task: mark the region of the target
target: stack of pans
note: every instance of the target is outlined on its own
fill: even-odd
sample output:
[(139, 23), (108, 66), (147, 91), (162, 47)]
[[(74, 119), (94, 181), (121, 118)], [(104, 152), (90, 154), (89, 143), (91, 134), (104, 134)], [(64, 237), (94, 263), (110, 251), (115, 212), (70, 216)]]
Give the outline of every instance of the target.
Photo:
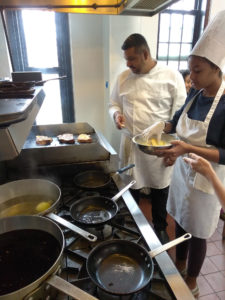
[(17, 82), (5, 81), (1, 81), (0, 84), (0, 98), (11, 98), (18, 97), (16, 98), (26, 97), (32, 95), (35, 91), (35, 87), (34, 89), (35, 83), (31, 82)]

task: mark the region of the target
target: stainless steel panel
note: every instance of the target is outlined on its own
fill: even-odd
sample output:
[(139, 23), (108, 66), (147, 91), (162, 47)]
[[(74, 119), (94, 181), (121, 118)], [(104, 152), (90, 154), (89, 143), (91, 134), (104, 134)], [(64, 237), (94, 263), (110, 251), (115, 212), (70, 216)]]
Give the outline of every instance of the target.
[[(28, 135), (41, 106), (45, 95), (42, 89), (38, 88), (36, 96), (32, 99), (32, 103), (27, 106), (25, 110), (17, 111), (16, 113), (16, 108), (14, 108), (14, 113), (12, 114), (2, 116), (2, 120), (0, 117), (0, 139), (1, 143), (0, 152), (0, 161), (11, 160), (18, 156), (21, 150)], [(18, 100), (18, 105), (20, 104), (20, 100)], [(11, 108), (13, 112), (13, 107), (11, 107)], [(1, 98), (0, 101), (1, 104)]]
[[(174, 264), (167, 252), (163, 252), (155, 257), (156, 261), (164, 275), (173, 293), (177, 300), (193, 300), (195, 299), (190, 290), (187, 286)], [(144, 239), (151, 250), (155, 249), (161, 246), (161, 244), (155, 233), (153, 229), (143, 214), (133, 198), (130, 192), (126, 191), (122, 196), (126, 205), (128, 208)], [(121, 179), (120, 175), (114, 175), (113, 179), (119, 189), (123, 188), (125, 185)]]

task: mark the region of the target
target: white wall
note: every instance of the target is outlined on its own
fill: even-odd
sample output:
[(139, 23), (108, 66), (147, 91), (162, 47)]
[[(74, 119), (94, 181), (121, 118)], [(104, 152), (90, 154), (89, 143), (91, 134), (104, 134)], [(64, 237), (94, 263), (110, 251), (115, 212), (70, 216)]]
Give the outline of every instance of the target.
[(2, 19), (0, 18), (0, 55), (0, 80), (1, 78), (10, 77), (11, 75), (11, 67), (6, 44), (6, 40), (3, 28)]
[(225, 1), (223, 0), (211, 0), (210, 15), (209, 21), (210, 20), (214, 17), (216, 13), (222, 10), (225, 10)]
[(70, 14), (69, 18), (70, 24), (71, 48), (72, 66), (73, 74), (75, 109), (75, 114), (76, 122), (87, 122), (96, 129), (102, 131), (104, 120), (103, 110), (104, 98), (104, 69), (103, 62), (104, 64), (103, 56), (104, 52), (103, 37), (103, 16), (95, 15)]

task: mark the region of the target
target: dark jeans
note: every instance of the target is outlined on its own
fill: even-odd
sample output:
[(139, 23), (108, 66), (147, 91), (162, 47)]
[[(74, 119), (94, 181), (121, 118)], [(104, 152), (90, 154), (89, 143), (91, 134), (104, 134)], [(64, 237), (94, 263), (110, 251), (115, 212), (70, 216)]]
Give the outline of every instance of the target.
[[(194, 277), (198, 277), (206, 255), (206, 250), (207, 246), (206, 239), (203, 239), (192, 236), (193, 237), (189, 240), (184, 242), (176, 246), (176, 258), (180, 260), (186, 260), (188, 257), (187, 268), (187, 274), (190, 276)], [(178, 237), (186, 233), (176, 222), (176, 237)]]
[[(154, 227), (154, 229), (160, 231), (165, 230), (168, 224), (167, 225), (166, 219), (167, 215), (166, 206), (168, 195), (169, 187), (167, 187), (163, 189), (155, 189), (151, 188), (150, 199), (151, 199), (152, 207), (152, 220)], [(130, 190), (134, 198), (139, 205), (140, 194), (140, 190), (136, 190), (132, 189)]]

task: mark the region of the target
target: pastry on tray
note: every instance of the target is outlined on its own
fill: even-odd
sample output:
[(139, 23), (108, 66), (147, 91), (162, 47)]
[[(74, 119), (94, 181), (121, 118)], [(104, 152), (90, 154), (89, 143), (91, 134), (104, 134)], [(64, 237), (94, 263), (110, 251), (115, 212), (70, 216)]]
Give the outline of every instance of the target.
[(53, 139), (51, 137), (45, 136), (38, 136), (40, 135), (36, 136), (36, 144), (41, 145), (48, 145), (52, 143)]
[(92, 139), (90, 135), (86, 134), (81, 134), (77, 137), (77, 141), (80, 143), (91, 143), (92, 141)]
[(75, 141), (73, 134), (69, 133), (65, 133), (63, 134), (57, 136), (57, 137), (60, 143), (72, 144), (76, 142)]

